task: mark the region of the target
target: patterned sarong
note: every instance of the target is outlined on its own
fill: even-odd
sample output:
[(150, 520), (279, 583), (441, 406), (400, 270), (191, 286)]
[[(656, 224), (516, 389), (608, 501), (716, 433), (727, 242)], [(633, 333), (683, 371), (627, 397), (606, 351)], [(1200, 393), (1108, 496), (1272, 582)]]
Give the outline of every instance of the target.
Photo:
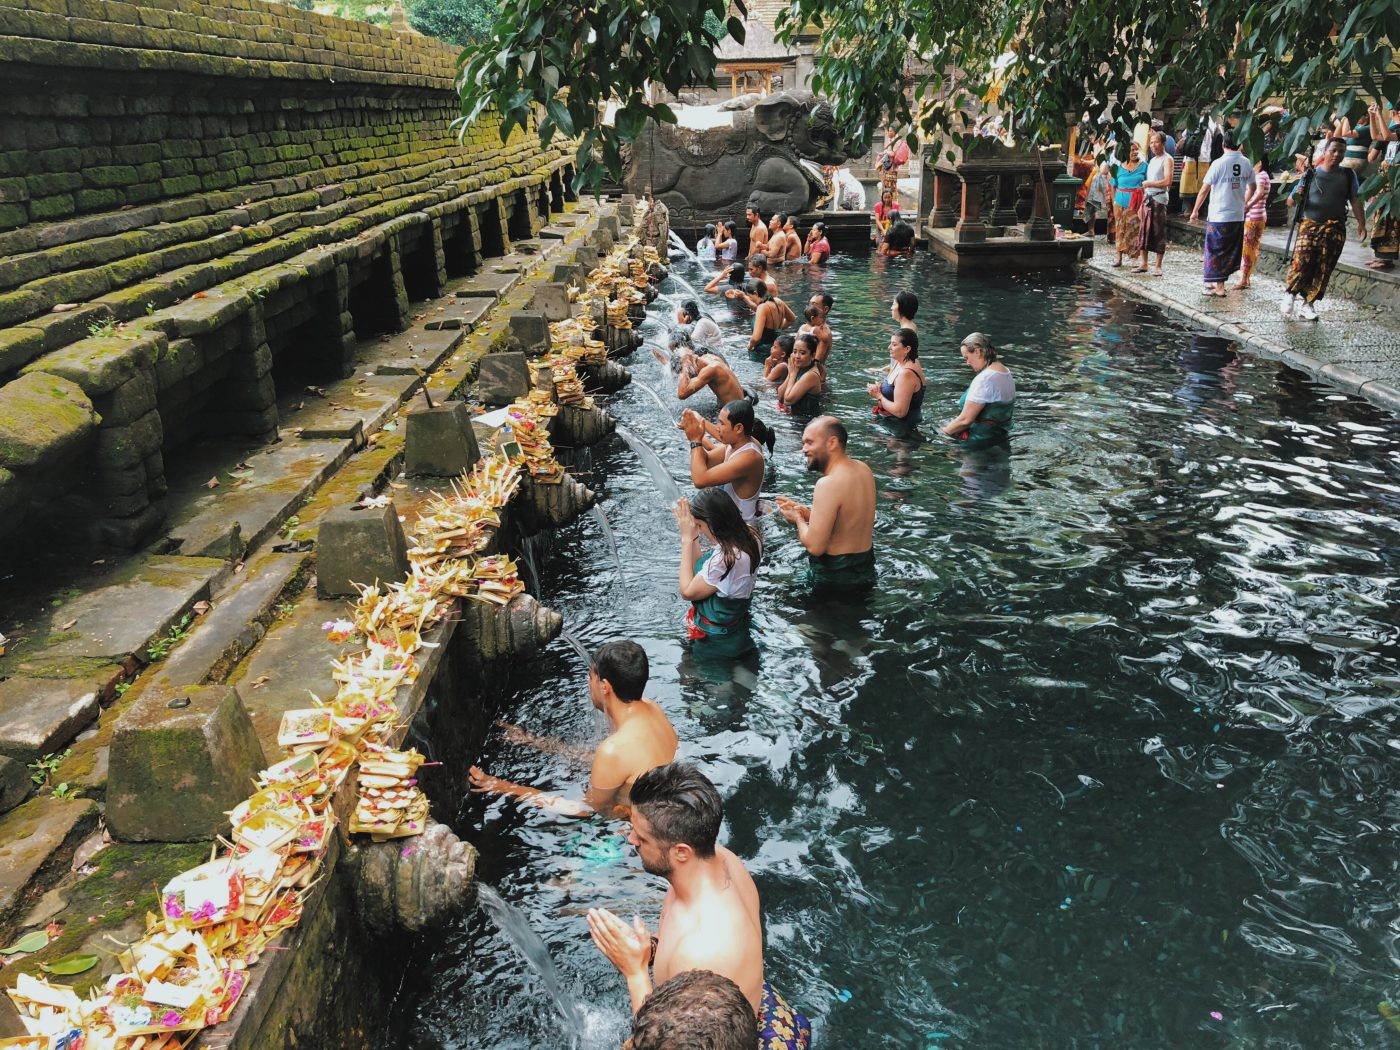
[(1255, 269), (1260, 248), (1263, 233), (1267, 224), (1267, 219), (1246, 221), (1244, 228), (1242, 250), (1242, 264), (1241, 269), (1242, 277), (1247, 279)]
[(1138, 243), (1135, 248), (1135, 254), (1149, 253), (1161, 255), (1165, 252), (1167, 241), (1167, 201), (1154, 201), (1147, 198), (1139, 212), (1140, 230)]
[(1394, 263), (1400, 256), (1400, 218), (1392, 216), (1377, 220), (1373, 229), (1370, 243), (1377, 259)]
[(811, 1028), (807, 1018), (789, 1006), (783, 997), (766, 981), (763, 987), (763, 997), (759, 1014), (759, 1050), (808, 1050), (811, 1044)]
[(1298, 225), (1295, 245), (1286, 280), (1286, 291), (1293, 295), (1302, 295), (1308, 303), (1313, 303), (1323, 298), (1330, 278), (1346, 242), (1345, 219), (1314, 220), (1304, 219)]
[(1240, 268), (1243, 246), (1244, 222), (1206, 223), (1204, 263), (1204, 282), (1209, 283), (1222, 283)]
[(1141, 222), (1140, 211), (1123, 207), (1115, 207), (1116, 236), (1116, 252), (1123, 254), (1135, 254), (1138, 250)]

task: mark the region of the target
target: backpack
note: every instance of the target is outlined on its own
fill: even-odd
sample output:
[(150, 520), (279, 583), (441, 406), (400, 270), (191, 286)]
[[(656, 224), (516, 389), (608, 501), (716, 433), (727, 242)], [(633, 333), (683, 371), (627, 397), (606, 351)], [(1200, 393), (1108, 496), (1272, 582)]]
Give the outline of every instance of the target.
[(1186, 135), (1179, 149), (1179, 154), (1183, 159), (1192, 160), (1198, 160), (1203, 146), (1208, 128), (1208, 118), (1202, 117), (1195, 130)]

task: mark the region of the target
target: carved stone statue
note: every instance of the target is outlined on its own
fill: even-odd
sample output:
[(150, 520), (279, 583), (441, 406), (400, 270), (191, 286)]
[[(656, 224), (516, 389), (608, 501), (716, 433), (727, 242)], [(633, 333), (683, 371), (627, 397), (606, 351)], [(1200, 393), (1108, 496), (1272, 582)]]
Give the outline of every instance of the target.
[(702, 130), (650, 123), (625, 154), (624, 185), (640, 197), (650, 189), (669, 209), (673, 225), (690, 225), (717, 217), (740, 217), (745, 206), (754, 205), (766, 216), (778, 211), (793, 213), (808, 211), (826, 188), (819, 171), (800, 163), (803, 159), (815, 165), (840, 164), (848, 158), (847, 146), (835, 128), (831, 105), (804, 91), (790, 91), (762, 98), (746, 111), (734, 112), (733, 125)]

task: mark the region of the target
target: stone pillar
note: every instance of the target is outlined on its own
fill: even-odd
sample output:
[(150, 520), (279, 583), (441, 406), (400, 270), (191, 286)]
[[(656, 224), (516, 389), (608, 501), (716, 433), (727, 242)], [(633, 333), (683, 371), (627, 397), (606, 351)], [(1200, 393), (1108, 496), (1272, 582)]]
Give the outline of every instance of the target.
[(987, 228), (981, 216), (981, 199), (984, 181), (982, 176), (962, 175), (961, 180), (961, 203), (960, 216), (955, 228), (955, 238), (958, 242), (967, 243), (984, 242), (987, 237)]
[(489, 207), (494, 209), (501, 234), (503, 254), (508, 255), (513, 251), (509, 222), (510, 217), (506, 201), (503, 195), (498, 195), (491, 200)]
[(393, 319), (391, 323), (392, 330), (396, 332), (404, 331), (409, 327), (411, 316), (410, 302), (403, 276), (401, 254), (399, 250), (397, 237), (391, 237), (386, 240), (385, 248), (390, 286), (385, 292), (392, 297)]
[(350, 306), (350, 279), (348, 262), (338, 262), (327, 278), (330, 286), (326, 294), (327, 313), (333, 315), (326, 319), (326, 336), (338, 358), (337, 374), (347, 378), (351, 373), (353, 357), (357, 342), (354, 319)]
[(991, 216), (991, 225), (999, 227), (1013, 227), (1020, 221), (1015, 210), (1015, 191), (1016, 175), (996, 175), (996, 204)]
[(1026, 239), (1030, 241), (1054, 241), (1054, 225), (1050, 217), (1050, 185), (1037, 173), (1031, 176), (1032, 199), (1031, 203), (1032, 215), (1021, 227)]
[(959, 183), (956, 175), (935, 170), (932, 173), (932, 206), (927, 225), (932, 228), (952, 228), (958, 223), (959, 193)]
[(432, 280), (431, 297), (436, 298), (445, 293), (448, 282), (446, 259), (442, 229), (441, 217), (432, 217), (428, 224), (434, 271)]
[(355, 584), (366, 585), (402, 582), (409, 570), (406, 539), (392, 502), (383, 507), (361, 508), (345, 507), (333, 509), (322, 519), (317, 540), (317, 590), (321, 597), (358, 596)]
[(406, 474), (442, 477), (456, 477), (468, 470), (481, 458), (471, 420), (471, 415), (464, 401), (451, 401), (444, 404), (414, 408), (407, 414), (404, 470)]

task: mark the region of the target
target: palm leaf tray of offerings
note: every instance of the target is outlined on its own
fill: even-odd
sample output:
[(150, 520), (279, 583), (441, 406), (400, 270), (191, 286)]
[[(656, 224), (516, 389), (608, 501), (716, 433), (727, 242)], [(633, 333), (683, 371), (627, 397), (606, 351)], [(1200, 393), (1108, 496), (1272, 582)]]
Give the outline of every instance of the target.
[(359, 767), (357, 804), (349, 822), (349, 830), (353, 833), (370, 834), (375, 842), (421, 834), (424, 829), (429, 809), (428, 799), (419, 788), (416, 774), (425, 757), (415, 749), (396, 751), (384, 747), (372, 746), (367, 748)]
[(534, 480), (547, 484), (560, 484), (565, 471), (554, 457), (552, 445), (533, 405), (528, 399), (521, 399), (510, 405), (507, 411), (515, 444), (519, 447), (521, 454), (514, 460), (523, 464)]

